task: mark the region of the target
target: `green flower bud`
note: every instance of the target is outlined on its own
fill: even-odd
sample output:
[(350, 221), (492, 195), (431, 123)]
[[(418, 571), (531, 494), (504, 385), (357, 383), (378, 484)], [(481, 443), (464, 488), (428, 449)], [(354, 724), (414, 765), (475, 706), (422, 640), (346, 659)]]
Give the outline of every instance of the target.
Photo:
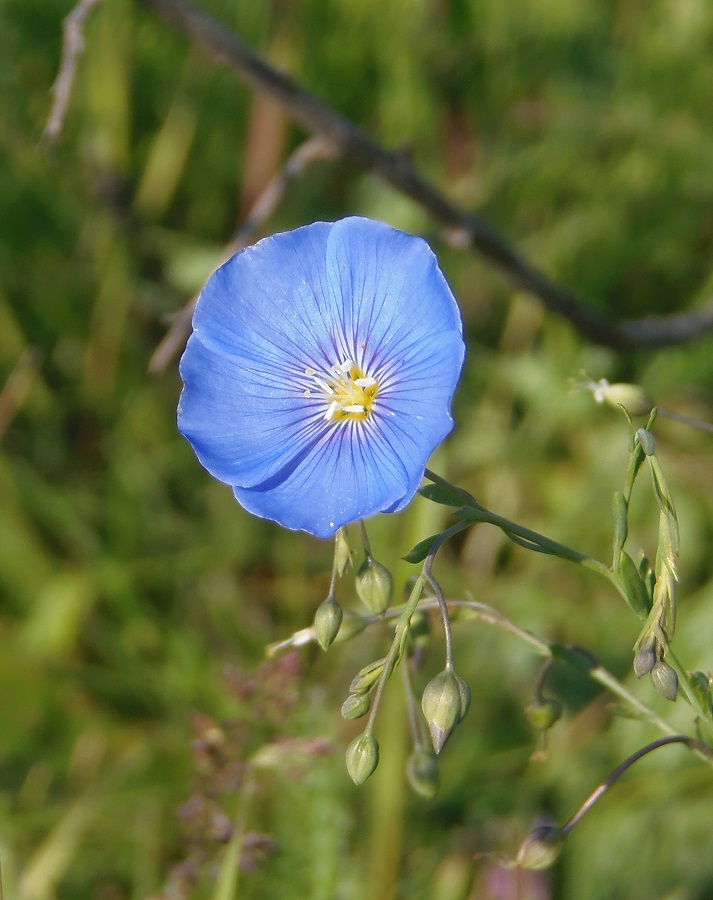
[(516, 859), (516, 864), (525, 870), (542, 870), (551, 867), (561, 854), (564, 842), (564, 836), (558, 827), (545, 825), (535, 827), (527, 837), (519, 849)]
[(556, 699), (542, 697), (536, 698), (525, 707), (525, 715), (529, 723), (536, 731), (543, 732), (547, 731), (559, 720), (562, 714), (562, 705)]
[(341, 577), (352, 562), (352, 558), (354, 552), (347, 541), (345, 528), (340, 528), (337, 532), (335, 538), (335, 565), (337, 574)]
[(638, 678), (650, 673), (656, 664), (656, 656), (652, 645), (648, 644), (641, 647), (634, 657), (633, 665), (633, 669), (636, 676)]
[(335, 639), (340, 629), (343, 617), (343, 610), (330, 594), (322, 603), (318, 608), (315, 614), (313, 626), (317, 640), (322, 649), (326, 651)]
[(383, 658), (372, 662), (363, 667), (357, 674), (352, 681), (349, 688), (350, 692), (359, 694), (366, 693), (372, 688), (383, 672), (385, 663), (385, 658)]
[(368, 555), (357, 572), (355, 582), (357, 594), (362, 602), (372, 615), (379, 615), (387, 609), (391, 601), (393, 590), (393, 581), (390, 573), (383, 565)]
[(673, 668), (663, 661), (659, 659), (655, 664), (652, 669), (650, 674), (651, 682), (658, 693), (666, 699), (671, 701), (675, 701), (678, 690), (678, 678), (677, 674)]
[(422, 710), (428, 726), (433, 746), (436, 753), (440, 753), (453, 729), (463, 716), (462, 687), (458, 678), (452, 670), (446, 669), (430, 681), (424, 691), (422, 698)]
[(342, 717), (347, 720), (354, 720), (359, 718), (366, 714), (369, 710), (371, 705), (371, 699), (368, 694), (355, 694), (351, 693), (347, 698), (342, 705), (341, 710)]
[(651, 432), (643, 428), (639, 428), (636, 433), (636, 438), (646, 456), (655, 456), (655, 441)]
[(417, 748), (412, 752), (407, 765), (407, 775), (409, 783), (414, 792), (426, 799), (431, 799), (437, 794), (439, 786), (439, 774), (437, 760), (435, 753), (427, 748)]
[(379, 749), (378, 744), (374, 737), (370, 734), (363, 733), (352, 741), (349, 745), (346, 752), (346, 764), (348, 773), (356, 785), (361, 785), (374, 772), (378, 764), (379, 756)]
[(593, 391), (594, 399), (600, 404), (605, 402), (615, 408), (624, 407), (631, 416), (644, 416), (650, 413), (654, 405), (653, 401), (639, 385), (620, 383), (611, 384), (605, 379), (600, 379)]
[(470, 707), (471, 699), (471, 691), (467, 682), (460, 676), (456, 674), (455, 677), (458, 685), (460, 696), (460, 712), (458, 722), (462, 721), (465, 717)]

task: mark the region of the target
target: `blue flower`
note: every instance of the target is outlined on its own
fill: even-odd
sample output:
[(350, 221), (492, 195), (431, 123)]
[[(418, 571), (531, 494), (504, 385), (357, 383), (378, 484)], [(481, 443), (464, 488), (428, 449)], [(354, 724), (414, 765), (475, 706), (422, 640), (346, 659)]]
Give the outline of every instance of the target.
[(457, 305), (428, 245), (422, 240), (365, 218), (348, 218), (335, 223), (316, 223), (265, 239), (230, 259), (210, 277), (197, 302), (191, 335), (180, 365), (184, 386), (178, 409), (179, 430), (189, 441), (203, 466), (216, 478), (232, 486), (239, 504), (252, 513), (325, 539), (341, 526), (379, 512), (393, 512), (404, 508), (417, 492), (428, 457), (453, 427), (450, 405), (464, 359), (461, 321)]

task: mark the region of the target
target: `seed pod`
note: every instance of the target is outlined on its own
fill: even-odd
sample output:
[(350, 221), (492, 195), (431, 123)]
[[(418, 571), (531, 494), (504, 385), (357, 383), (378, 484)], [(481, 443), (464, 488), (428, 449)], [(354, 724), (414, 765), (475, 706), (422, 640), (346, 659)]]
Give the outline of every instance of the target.
[(634, 657), (633, 665), (633, 669), (636, 676), (638, 678), (650, 673), (656, 664), (656, 656), (652, 646), (649, 644), (641, 647)]
[(678, 690), (678, 678), (677, 674), (673, 668), (660, 659), (654, 666), (650, 674), (652, 684), (659, 694), (668, 700), (675, 702)]
[(346, 764), (348, 773), (356, 785), (361, 785), (374, 772), (378, 764), (379, 756), (379, 749), (378, 744), (374, 737), (370, 734), (363, 733), (352, 741), (349, 745), (346, 752)]
[(367, 556), (356, 574), (355, 584), (357, 593), (362, 602), (372, 615), (379, 615), (387, 609), (391, 601), (393, 590), (393, 580), (387, 568), (371, 557)]
[(436, 753), (440, 753), (454, 727), (462, 719), (462, 702), (461, 687), (458, 678), (452, 670), (446, 669), (431, 680), (425, 689), (422, 698), (422, 710), (428, 726), (433, 746)]
[(415, 749), (409, 758), (407, 766), (407, 776), (410, 785), (415, 792), (426, 799), (431, 799), (437, 794), (439, 786), (439, 773), (436, 755), (433, 751), (422, 747)]
[(342, 717), (347, 720), (354, 720), (359, 718), (366, 714), (369, 710), (371, 705), (371, 697), (367, 694), (356, 694), (352, 693), (347, 698), (342, 705), (341, 710)]
[(315, 614), (313, 626), (317, 640), (322, 649), (326, 651), (335, 639), (341, 627), (343, 616), (343, 610), (330, 594), (322, 603), (318, 608)]
[(644, 428), (639, 428), (636, 433), (636, 439), (646, 456), (655, 456), (655, 440), (651, 432)]

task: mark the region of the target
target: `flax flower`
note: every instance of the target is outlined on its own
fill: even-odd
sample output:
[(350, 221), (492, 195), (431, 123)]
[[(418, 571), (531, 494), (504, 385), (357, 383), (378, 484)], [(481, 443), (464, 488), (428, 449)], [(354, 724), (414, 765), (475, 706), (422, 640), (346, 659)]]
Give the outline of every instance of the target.
[(231, 258), (211, 276), (198, 299), (190, 338), (179, 368), (184, 382), (178, 413), (179, 428), (209, 473), (232, 487), (237, 501), (251, 513), (325, 539), (341, 526), (379, 512), (395, 512), (406, 506), (418, 489), (428, 457), (453, 427), (450, 405), (463, 362), (464, 348), (458, 307), (427, 243), (368, 218), (348, 218), (335, 223), (317, 223), (269, 237)]

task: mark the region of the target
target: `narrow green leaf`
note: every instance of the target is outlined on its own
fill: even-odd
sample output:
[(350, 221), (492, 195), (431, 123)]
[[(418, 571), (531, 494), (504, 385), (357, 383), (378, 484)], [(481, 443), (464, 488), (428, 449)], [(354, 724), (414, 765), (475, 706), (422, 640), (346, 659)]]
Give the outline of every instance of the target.
[(425, 559), (434, 543), (441, 537), (441, 532), (430, 536), (417, 543), (403, 558), (405, 562), (416, 564), (423, 561)]

